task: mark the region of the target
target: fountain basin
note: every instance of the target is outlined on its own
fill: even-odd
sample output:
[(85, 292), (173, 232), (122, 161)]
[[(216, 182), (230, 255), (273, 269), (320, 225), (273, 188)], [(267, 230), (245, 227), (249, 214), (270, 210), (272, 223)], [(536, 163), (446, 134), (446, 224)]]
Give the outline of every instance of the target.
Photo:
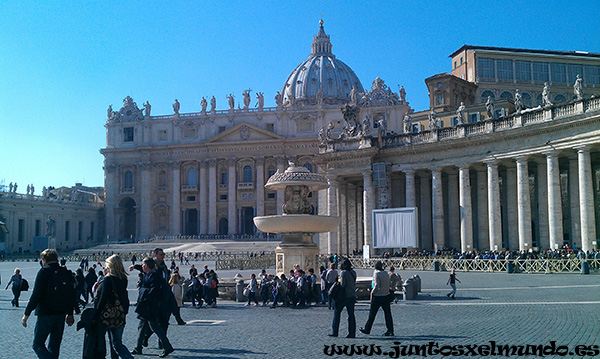
[(336, 228), (340, 223), (340, 217), (336, 216), (328, 216), (301, 214), (289, 214), (287, 215), (278, 215), (254, 217), (254, 222), (257, 228), (264, 232), (271, 233), (315, 233), (328, 232)]

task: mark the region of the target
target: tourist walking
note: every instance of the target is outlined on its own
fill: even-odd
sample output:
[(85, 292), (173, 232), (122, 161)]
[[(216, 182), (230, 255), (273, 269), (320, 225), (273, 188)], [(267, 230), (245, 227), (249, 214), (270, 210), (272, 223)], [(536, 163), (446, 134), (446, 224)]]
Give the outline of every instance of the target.
[(402, 281), (401, 277), (397, 274), (395, 272), (395, 268), (394, 266), (390, 266), (389, 270), (390, 284), (390, 291), (394, 296), (394, 302), (397, 303), (398, 301), (398, 297), (397, 297), (395, 292), (399, 290), (402, 290)]
[(122, 358), (132, 359), (133, 357), (127, 348), (122, 342), (122, 338), (125, 325), (125, 318), (128, 312), (130, 303), (128, 297), (127, 286), (128, 282), (122, 259), (117, 255), (113, 255), (106, 259), (104, 274), (105, 278), (98, 287), (96, 299), (94, 305), (96, 312), (97, 321), (100, 325), (100, 337), (103, 338), (108, 331), (108, 335), (111, 351), (117, 354)]
[(92, 266), (88, 268), (88, 272), (85, 276), (85, 300), (87, 304), (89, 301), (89, 297), (91, 296), (93, 302), (94, 298), (94, 293), (93, 289), (94, 285), (97, 281), (98, 278), (96, 274), (95, 267), (96, 266)]
[[(326, 276), (326, 294), (334, 283), (338, 280), (338, 271), (336, 270), (336, 266), (334, 262), (330, 263), (330, 269), (327, 271)], [(328, 298), (328, 309), (331, 309), (330, 310), (334, 307), (334, 303), (333, 298), (329, 297)]]
[(158, 272), (156, 268), (156, 262), (151, 257), (146, 257), (142, 262), (142, 270), (144, 275), (139, 292), (138, 299), (135, 311), (138, 315), (140, 321), (138, 327), (138, 336), (136, 348), (132, 352), (132, 354), (142, 354), (142, 347), (147, 338), (147, 332), (146, 327), (149, 326), (153, 332), (157, 335), (163, 348), (163, 352), (158, 356), (165, 357), (174, 351), (174, 350), (166, 335), (166, 333), (160, 322), (162, 312), (168, 311), (168, 302), (164, 302), (169, 299), (165, 294), (167, 284)]
[(460, 283), (461, 283), (456, 276), (455, 271), (455, 269), (452, 269), (448, 280), (446, 285), (450, 284), (449, 285), (451, 286), (452, 290), (451, 292), (447, 294), (447, 296), (453, 299), (455, 299), (456, 290), (456, 286), (455, 282), (457, 281)]
[(183, 285), (182, 287), (183, 278), (177, 273), (173, 273), (170, 278), (169, 283), (172, 292), (175, 298), (178, 307), (181, 308), (183, 305)]
[[(59, 266), (57, 252), (53, 249), (46, 249), (40, 254), (42, 267), (37, 273), (33, 290), (24, 314), (22, 318), (22, 325), (27, 328), (27, 320), (34, 309), (37, 319), (33, 336), (33, 349), (39, 358), (44, 359), (58, 358), (63, 335), (65, 321), (69, 327), (74, 323), (73, 311), (75, 306), (74, 278), (72, 273), (63, 267)], [(46, 347), (46, 341), (49, 337), (48, 347)]]
[(387, 331), (382, 335), (387, 336), (394, 336), (394, 331), (393, 322), (390, 305), (390, 278), (387, 272), (383, 270), (383, 263), (379, 260), (375, 265), (375, 270), (373, 274), (372, 287), (370, 298), (371, 303), (370, 306), (368, 319), (364, 327), (359, 328), (359, 331), (365, 334), (370, 334), (374, 321), (379, 310), (379, 307), (383, 309)]
[(332, 323), (332, 331), (328, 336), (337, 337), (339, 333), (339, 328), (341, 316), (341, 312), (345, 306), (348, 314), (348, 333), (347, 338), (355, 338), (356, 332), (356, 321), (354, 312), (356, 300), (356, 284), (357, 274), (352, 268), (351, 262), (347, 259), (345, 259), (342, 264), (339, 276), (340, 285), (342, 286), (343, 295), (339, 300), (335, 302), (334, 315)]
[(258, 306), (258, 302), (256, 298), (256, 293), (258, 285), (257, 284), (256, 276), (253, 272), (251, 275), (250, 283), (246, 286), (249, 292), (248, 296), (248, 300), (245, 306), (249, 306), (252, 300), (254, 302), (254, 306)]
[(8, 288), (12, 283), (12, 287), (11, 287), (13, 295), (13, 299), (11, 301), (11, 305), (14, 307), (19, 307), (19, 299), (22, 289), (23, 291), (23, 286), (22, 286), (24, 279), (23, 279), (19, 268), (15, 268), (14, 273), (9, 281), (6, 286), (5, 290), (8, 290)]

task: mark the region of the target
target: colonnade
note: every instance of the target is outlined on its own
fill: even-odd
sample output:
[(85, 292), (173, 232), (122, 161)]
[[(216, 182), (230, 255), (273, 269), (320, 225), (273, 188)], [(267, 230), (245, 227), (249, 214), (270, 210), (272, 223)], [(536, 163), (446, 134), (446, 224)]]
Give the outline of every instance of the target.
[[(390, 201), (388, 207), (417, 207), (419, 214), (419, 249), (435, 249), (454, 248), (462, 251), (503, 249), (527, 251), (531, 249), (543, 250), (560, 248), (566, 243), (586, 251), (595, 248), (596, 226), (591, 146), (579, 146), (568, 149), (531, 153), (524, 153), (511, 157), (499, 157), (466, 163), (418, 168), (405, 166), (401, 163), (388, 166)], [(374, 188), (371, 170), (362, 170), (362, 182), (358, 173), (341, 175), (329, 174), (330, 187), (328, 191), (328, 215), (341, 215), (342, 223), (340, 230), (329, 233), (327, 245), (320, 246), (323, 252), (351, 253), (355, 249), (362, 249), (362, 243), (371, 244), (372, 209), (384, 207), (376, 196), (378, 189)], [(358, 218), (362, 219), (362, 229), (356, 223)]]

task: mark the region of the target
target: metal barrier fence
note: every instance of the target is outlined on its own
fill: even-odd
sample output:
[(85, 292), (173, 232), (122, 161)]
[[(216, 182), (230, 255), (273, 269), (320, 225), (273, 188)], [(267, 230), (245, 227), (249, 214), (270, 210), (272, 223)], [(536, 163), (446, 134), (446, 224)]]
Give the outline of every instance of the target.
[(271, 253), (273, 254), (269, 254), (252, 257), (244, 257), (240, 256), (233, 258), (220, 258), (216, 259), (215, 266), (216, 270), (221, 270), (238, 269), (242, 270), (247, 269), (260, 269), (273, 267), (275, 264), (275, 254)]
[[(590, 271), (596, 272), (600, 272), (600, 259), (585, 259), (571, 258), (549, 259), (489, 259), (485, 260), (481, 259), (467, 259), (437, 258), (433, 257), (425, 258), (372, 258), (367, 260), (357, 257), (349, 257), (354, 268), (374, 268), (376, 261), (382, 261), (385, 267), (393, 266), (401, 270), (407, 269), (418, 270), (434, 270), (435, 262), (437, 262), (441, 271), (448, 271), (452, 269), (460, 271), (501, 272), (507, 272), (507, 267), (512, 265), (513, 272), (532, 273), (576, 273), (582, 271), (582, 263), (587, 262)], [(324, 257), (326, 262), (328, 257)]]

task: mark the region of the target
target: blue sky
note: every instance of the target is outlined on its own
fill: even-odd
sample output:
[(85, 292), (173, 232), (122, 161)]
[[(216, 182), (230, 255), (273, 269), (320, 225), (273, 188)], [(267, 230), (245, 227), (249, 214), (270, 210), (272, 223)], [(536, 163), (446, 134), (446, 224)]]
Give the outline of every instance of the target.
[(378, 75), (393, 91), (404, 85), (411, 106), (418, 111), (429, 107), (424, 79), (434, 74), (450, 71), (450, 54), (464, 44), (571, 51), (578, 50), (600, 53), (600, 1), (537, 1), (513, 2), (381, 1), (267, 1), (17, 1), (7, 0), (0, 3), (0, 183), (18, 182), (21, 194), (28, 183), (33, 183), (39, 195), (43, 186), (71, 186), (77, 181), (89, 186), (103, 186), (103, 158), (98, 151), (105, 146), (106, 108), (111, 104), (118, 111), (125, 96), (130, 95), (140, 107), (146, 100), (152, 103), (152, 115), (170, 114), (175, 97), (181, 104), (181, 112), (198, 112), (202, 96), (216, 96), (218, 109), (226, 108), (226, 94), (233, 93), (239, 100), (243, 90), (250, 88), (254, 95), (258, 90), (265, 93), (266, 106), (273, 106), (275, 93), (280, 90), (288, 74), (309, 55), (313, 35), (317, 34), (319, 18), (324, 18), (326, 32), (330, 35), (334, 54), (352, 68), (367, 89)]

